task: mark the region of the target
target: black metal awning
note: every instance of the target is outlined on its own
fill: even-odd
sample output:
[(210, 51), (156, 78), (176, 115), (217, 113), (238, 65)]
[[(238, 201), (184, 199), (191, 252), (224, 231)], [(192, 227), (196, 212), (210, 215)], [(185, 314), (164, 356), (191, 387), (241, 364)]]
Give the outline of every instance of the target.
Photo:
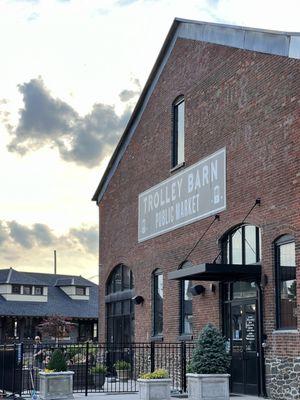
[(247, 265), (229, 264), (204, 263), (202, 264), (193, 266), (173, 271), (168, 274), (168, 278), (171, 280), (187, 280), (210, 281), (221, 281), (225, 282), (240, 281), (254, 281), (259, 282), (261, 277), (261, 264), (255, 264)]

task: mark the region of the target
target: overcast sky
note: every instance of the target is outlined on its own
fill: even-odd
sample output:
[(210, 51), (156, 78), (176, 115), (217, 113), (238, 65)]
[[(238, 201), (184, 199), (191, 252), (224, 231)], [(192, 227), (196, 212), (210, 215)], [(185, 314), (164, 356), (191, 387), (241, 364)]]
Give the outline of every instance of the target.
[(96, 275), (98, 270), (98, 219), (97, 208), (91, 199), (107, 163), (144, 85), (174, 18), (177, 17), (286, 31), (300, 31), (300, 0), (275, 1), (271, 0), (0, 0), (0, 45), (1, 53), (0, 74), (1, 78), (0, 93), (0, 206), (0, 268), (14, 267), (20, 270), (47, 272), (53, 272), (53, 250), (57, 249), (59, 273), (76, 273), (89, 278)]

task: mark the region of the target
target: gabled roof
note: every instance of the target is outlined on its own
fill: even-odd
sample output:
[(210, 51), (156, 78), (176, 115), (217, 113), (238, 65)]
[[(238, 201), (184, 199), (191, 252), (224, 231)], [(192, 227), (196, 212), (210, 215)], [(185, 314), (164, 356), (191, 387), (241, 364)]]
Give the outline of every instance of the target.
[(120, 139), (94, 195), (92, 199), (94, 201), (100, 202), (108, 186), (111, 179), (115, 172), (132, 137), (155, 86), (176, 42), (177, 38), (183, 38), (227, 46), (252, 51), (293, 58), (300, 59), (300, 33), (284, 32), (275, 31), (212, 23), (188, 20), (175, 18), (156, 61), (124, 132)]
[[(0, 295), (0, 316), (27, 316), (44, 317), (48, 315), (53, 315), (58, 314), (65, 317), (76, 318), (89, 318), (98, 319), (98, 285), (80, 276), (38, 273), (28, 272), (20, 272), (13, 269), (0, 270), (0, 284), (28, 284), (48, 287), (48, 302), (27, 301), (25, 302), (17, 301), (7, 301), (4, 297)], [(90, 292), (88, 300), (73, 300), (61, 289), (56, 285), (58, 281), (67, 282), (72, 282), (76, 285), (88, 287)]]
[(46, 284), (43, 284), (34, 277), (27, 273), (20, 272), (11, 268), (9, 269), (0, 270), (0, 284), (11, 284), (38, 285), (42, 286)]
[(88, 281), (80, 276), (74, 276), (76, 277), (60, 278), (56, 280), (55, 286), (59, 287), (68, 286), (76, 286), (89, 287), (91, 286), (91, 282)]

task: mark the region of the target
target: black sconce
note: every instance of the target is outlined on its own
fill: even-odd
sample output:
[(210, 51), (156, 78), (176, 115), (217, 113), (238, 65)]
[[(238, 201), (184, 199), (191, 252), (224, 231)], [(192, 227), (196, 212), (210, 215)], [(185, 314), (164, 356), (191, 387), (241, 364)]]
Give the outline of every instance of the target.
[(132, 300), (134, 303), (134, 304), (138, 305), (143, 303), (144, 302), (144, 298), (142, 296), (136, 295), (138, 296), (134, 296), (132, 299)]
[(205, 292), (205, 287), (201, 285), (195, 285), (190, 288), (190, 293), (194, 296), (200, 295), (201, 294)]

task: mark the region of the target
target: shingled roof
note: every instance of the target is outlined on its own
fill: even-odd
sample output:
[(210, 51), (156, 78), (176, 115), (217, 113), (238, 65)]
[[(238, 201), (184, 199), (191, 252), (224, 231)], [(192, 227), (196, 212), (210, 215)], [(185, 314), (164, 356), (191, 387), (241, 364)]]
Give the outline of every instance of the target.
[(100, 202), (122, 158), (138, 124), (145, 108), (165, 65), (178, 38), (196, 40), (204, 42), (227, 46), (235, 48), (292, 58), (300, 59), (300, 33), (274, 31), (206, 22), (188, 20), (175, 18), (156, 61), (124, 132), (120, 139), (94, 195), (92, 201)]
[[(0, 316), (28, 316), (43, 317), (58, 314), (66, 317), (83, 319), (85, 318), (94, 319), (98, 318), (98, 285), (80, 276), (38, 273), (28, 272), (22, 272), (11, 269), (0, 270), (0, 284), (28, 284), (48, 287), (48, 302), (20, 301), (7, 301), (4, 297), (0, 295)], [(90, 294), (88, 300), (73, 300), (56, 284), (60, 281), (65, 283), (74, 281), (73, 285), (89, 287)]]

